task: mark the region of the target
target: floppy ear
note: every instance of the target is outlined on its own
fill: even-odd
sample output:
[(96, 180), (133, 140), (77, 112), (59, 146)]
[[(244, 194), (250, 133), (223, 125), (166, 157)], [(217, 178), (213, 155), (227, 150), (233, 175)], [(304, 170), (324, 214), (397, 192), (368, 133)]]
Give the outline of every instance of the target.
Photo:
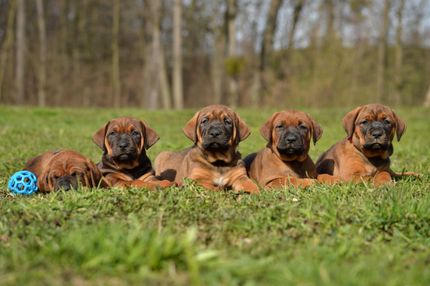
[(195, 143), (196, 143), (197, 139), (197, 124), (200, 113), (201, 112), (197, 112), (186, 124), (183, 129), (183, 131), (186, 136), (187, 137)]
[(316, 143), (321, 137), (323, 133), (323, 129), (321, 127), (316, 121), (309, 117), (311, 121), (312, 125), (312, 133), (314, 146)]
[(280, 112), (276, 112), (266, 121), (260, 129), (260, 133), (262, 136), (266, 141), (271, 142), (271, 134), (273, 126), (272, 125), (275, 118), (279, 113)]
[(236, 128), (238, 129), (237, 131), (239, 135), (237, 143), (238, 142), (245, 140), (250, 134), (251, 133), (249, 128), (245, 122), (235, 113), (236, 121)]
[(352, 138), (354, 132), (355, 126), (355, 121), (362, 108), (362, 106), (359, 106), (345, 115), (343, 119), (343, 126), (347, 134), (347, 138), (350, 139)]
[(393, 110), (393, 114), (396, 122), (396, 133), (397, 139), (399, 142), (401, 138), (406, 129), (406, 125), (404, 121), (398, 117), (394, 111)]
[(48, 171), (44, 171), (37, 179), (38, 179), (38, 187), (40, 192), (49, 192), (53, 191), (53, 185), (51, 180), (49, 176), (49, 172)]
[(105, 126), (99, 129), (93, 136), (93, 142), (103, 150), (104, 150), (104, 144), (106, 133), (106, 131), (110, 123), (110, 120), (109, 122), (105, 124)]
[(150, 127), (145, 122), (141, 121), (140, 121), (143, 134), (144, 134), (144, 148), (147, 149), (148, 149), (157, 142), (160, 138), (158, 134)]

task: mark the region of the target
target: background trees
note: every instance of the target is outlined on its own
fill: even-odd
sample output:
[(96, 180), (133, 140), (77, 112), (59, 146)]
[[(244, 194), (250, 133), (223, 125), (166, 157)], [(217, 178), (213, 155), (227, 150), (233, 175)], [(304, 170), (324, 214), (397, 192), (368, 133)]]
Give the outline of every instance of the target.
[(17, 104), (75, 106), (139, 106), (147, 108), (183, 108), (218, 102), (235, 106), (350, 105), (377, 100), (390, 104), (420, 105), (425, 102), (430, 83), (430, 2), (425, 0), (380, 0), (376, 1), (360, 0), (267, 0), (186, 0), (127, 0), (123, 1), (81, 0), (39, 0), (35, 1), (13, 0), (0, 0), (0, 104)]

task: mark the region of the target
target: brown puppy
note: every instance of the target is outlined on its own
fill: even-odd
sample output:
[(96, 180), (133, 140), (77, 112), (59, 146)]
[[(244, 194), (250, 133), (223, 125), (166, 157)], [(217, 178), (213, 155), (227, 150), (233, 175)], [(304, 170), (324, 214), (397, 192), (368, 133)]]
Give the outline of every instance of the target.
[(303, 112), (292, 110), (274, 113), (261, 128), (260, 132), (264, 139), (268, 142), (265, 148), (258, 152), (248, 155), (244, 160), (251, 178), (257, 181), (260, 186), (265, 187), (281, 187), (287, 185), (303, 186), (304, 187), (311, 185), (315, 182), (316, 174), (315, 166), (312, 160), (308, 155), (311, 138), (315, 144), (322, 134), (322, 128), (309, 116)]
[(47, 152), (29, 160), (26, 164), (24, 169), (33, 172), (36, 176), (38, 180), (38, 187), (40, 192), (47, 192), (56, 191), (60, 189), (66, 190), (77, 189), (79, 186), (92, 187), (104, 186), (101, 173), (93, 162), (77, 152), (69, 150), (62, 151)]
[(251, 193), (259, 193), (258, 187), (248, 177), (240, 154), (237, 150), (239, 142), (247, 138), (250, 133), (249, 129), (245, 123), (240, 119), (238, 115), (229, 108), (222, 105), (210, 105), (197, 112), (193, 117), (186, 125), (183, 130), (186, 136), (195, 143), (192, 147), (179, 152), (163, 152), (159, 154), (155, 161), (156, 174), (164, 178), (180, 183), (186, 178), (194, 180), (200, 185), (206, 188), (216, 190), (227, 188), (231, 188), (236, 191), (243, 191)]
[(393, 152), (392, 141), (396, 133), (398, 142), (406, 129), (405, 123), (389, 107), (379, 104), (370, 104), (358, 107), (346, 114), (343, 120), (343, 125), (348, 137), (334, 145), (327, 151), (321, 155), (317, 162), (317, 168), (318, 178), (324, 180), (339, 181), (351, 181), (358, 182), (362, 180), (371, 181), (376, 185), (380, 185), (391, 181), (393, 177), (398, 177), (390, 168), (390, 156)]
[(173, 184), (167, 180), (160, 181), (154, 175), (150, 159), (147, 156), (145, 150), (149, 148), (159, 140), (157, 133), (142, 121), (129, 117), (122, 117), (120, 118), (112, 119), (94, 134), (93, 140), (103, 151), (102, 161), (97, 165), (110, 186), (121, 187), (133, 186), (134, 187), (142, 187), (152, 189), (158, 187), (167, 187)]

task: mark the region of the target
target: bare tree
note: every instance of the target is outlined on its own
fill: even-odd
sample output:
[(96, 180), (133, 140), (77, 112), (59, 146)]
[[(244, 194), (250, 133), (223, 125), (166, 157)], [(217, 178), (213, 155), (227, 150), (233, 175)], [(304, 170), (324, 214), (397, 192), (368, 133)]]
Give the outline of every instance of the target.
[[(227, 65), (235, 65), (236, 47), (237, 43), (236, 38), (236, 23), (237, 4), (237, 0), (227, 0), (226, 22), (227, 30)], [(235, 74), (229, 74), (228, 79), (228, 86), (229, 104), (233, 107), (237, 106), (239, 99), (237, 83), (235, 77), (234, 79)], [(231, 70), (231, 68), (226, 67), (227, 71)]]
[(267, 63), (267, 56), (271, 53), (274, 41), (274, 37), (276, 30), (278, 18), (278, 14), (281, 6), (282, 6), (283, 0), (271, 0), (269, 10), (266, 19), (266, 24), (263, 33), (261, 42), (260, 57), (260, 62), (259, 67), (256, 78), (259, 82), (258, 86), (259, 88), (258, 97), (258, 101), (253, 104), (257, 105), (262, 102), (262, 97), (267, 92), (266, 75), (265, 75)]
[(182, 0), (174, 0), (173, 15), (173, 77), (173, 93), (174, 105), (175, 109), (183, 109), (183, 97), (182, 74), (182, 38), (181, 34), (182, 28)]
[(380, 31), (379, 43), (378, 48), (377, 74), (377, 98), (380, 102), (384, 99), (385, 93), (385, 70), (386, 64), (387, 58), (386, 60), (387, 41), (389, 26), (390, 0), (384, 0), (383, 17), (382, 25)]
[(121, 101), (121, 88), (120, 84), (119, 65), (119, 46), (118, 39), (120, 20), (120, 0), (114, 0), (113, 11), (112, 39), (112, 81), (113, 103), (114, 107), (120, 107)]
[(394, 100), (396, 104), (401, 104), (402, 75), (403, 59), (403, 44), (402, 40), (403, 34), (403, 12), (405, 4), (405, 0), (399, 0), (396, 16), (397, 16), (396, 40), (395, 49), (395, 89), (394, 96), (395, 96)]
[(7, 18), (6, 37), (2, 46), (0, 58), (0, 100), (2, 100), (4, 96), (3, 95), (3, 88), (4, 76), (6, 72), (6, 69), (7, 63), (14, 38), (13, 29), (15, 15), (16, 5), (16, 0), (12, 0), (10, 3), (8, 14)]
[(424, 103), (424, 105), (427, 109), (428, 108), (430, 107), (430, 84), (429, 87), (428, 87)]
[(25, 52), (26, 46), (25, 25), (25, 0), (17, 0), (17, 17), (16, 36), (17, 40), (16, 45), (16, 79), (15, 83), (16, 91), (16, 95), (15, 99), (17, 104), (24, 104), (24, 91), (25, 85), (24, 87), (25, 65)]
[(45, 21), (43, 0), (37, 0), (36, 3), (38, 24), (39, 42), (39, 53), (38, 76), (38, 106), (46, 106), (46, 71), (47, 53), (46, 32)]

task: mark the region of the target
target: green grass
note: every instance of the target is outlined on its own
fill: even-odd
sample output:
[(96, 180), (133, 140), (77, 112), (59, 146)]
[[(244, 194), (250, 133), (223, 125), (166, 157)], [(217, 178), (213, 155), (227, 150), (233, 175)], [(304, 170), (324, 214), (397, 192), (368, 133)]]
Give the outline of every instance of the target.
[[(47, 150), (70, 148), (77, 150), (97, 162), (102, 153), (91, 141), (92, 134), (110, 118), (129, 114), (144, 119), (159, 133), (161, 140), (148, 151), (152, 159), (162, 150), (183, 148), (191, 144), (181, 131), (182, 127), (194, 111), (170, 112), (137, 110), (51, 109), (0, 107), (0, 280), (2, 285), (90, 284), (105, 285), (150, 284), (209, 285), (292, 285), (430, 285), (430, 136), (429, 112), (423, 109), (401, 109), (397, 112), (409, 125), (400, 143), (395, 142), (395, 150), (392, 160), (394, 169), (420, 172), (425, 176), (420, 180), (402, 180), (393, 186), (378, 188), (368, 185), (346, 184), (334, 187), (319, 185), (306, 190), (292, 188), (263, 192), (260, 196), (236, 195), (230, 192), (211, 192), (190, 186), (186, 189), (172, 188), (164, 191), (84, 189), (72, 192), (27, 196), (13, 196), (6, 189), (7, 178), (13, 173), (23, 167), (27, 159)], [(319, 154), (345, 135), (340, 123), (343, 115), (348, 109), (307, 110), (325, 129), (322, 138), (310, 151), (315, 161)], [(252, 135), (240, 145), (243, 156), (265, 145), (257, 130), (273, 110), (239, 110), (240, 115), (252, 128)]]

